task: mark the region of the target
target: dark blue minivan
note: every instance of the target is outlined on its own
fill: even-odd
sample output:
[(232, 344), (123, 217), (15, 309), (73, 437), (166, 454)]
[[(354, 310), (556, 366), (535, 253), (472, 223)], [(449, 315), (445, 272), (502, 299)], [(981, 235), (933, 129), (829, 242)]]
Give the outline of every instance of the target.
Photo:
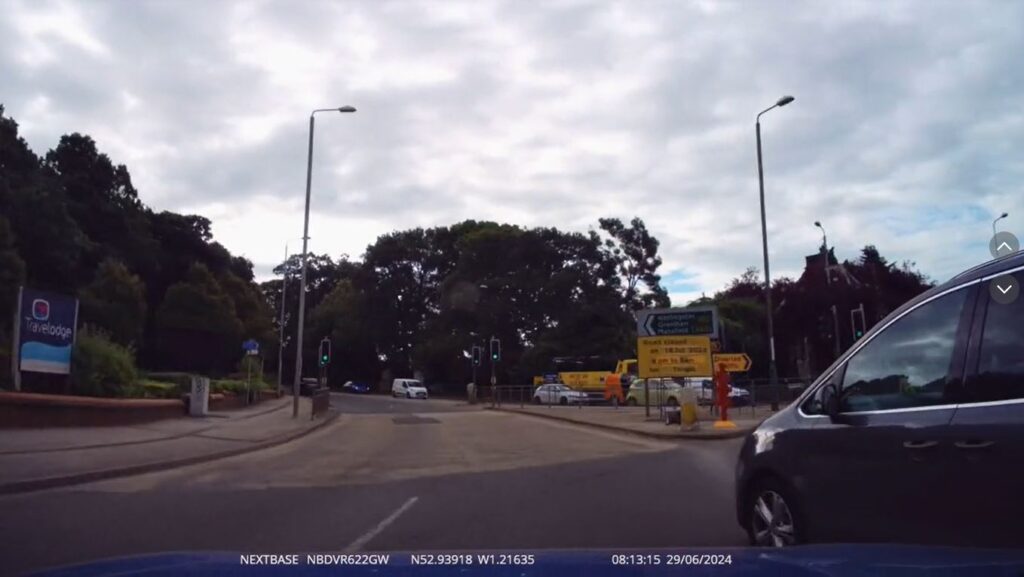
[(737, 516), (753, 545), (784, 546), (807, 542), (878, 542), (1024, 548), (1024, 298), (1020, 294), (1024, 279), (1024, 253), (1016, 253), (969, 270), (911, 300), (882, 320), (821, 375), (796, 401), (764, 422), (744, 441), (736, 471)]

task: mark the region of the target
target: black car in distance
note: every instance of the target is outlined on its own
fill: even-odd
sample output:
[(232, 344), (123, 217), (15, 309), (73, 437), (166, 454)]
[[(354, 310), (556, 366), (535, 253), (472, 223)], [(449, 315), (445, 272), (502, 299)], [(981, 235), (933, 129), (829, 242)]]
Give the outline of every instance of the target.
[(915, 298), (884, 318), (820, 376), (797, 401), (768, 419), (745, 440), (736, 469), (737, 517), (754, 545), (783, 546), (807, 542), (878, 542), (1024, 548), (1024, 298), (1018, 298), (1024, 279), (1024, 253), (1016, 253), (969, 270)]

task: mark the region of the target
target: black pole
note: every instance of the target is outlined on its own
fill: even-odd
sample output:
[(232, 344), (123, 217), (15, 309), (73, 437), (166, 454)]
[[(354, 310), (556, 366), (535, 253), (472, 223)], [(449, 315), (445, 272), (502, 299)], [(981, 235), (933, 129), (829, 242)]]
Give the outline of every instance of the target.
[(772, 298), (770, 277), (769, 258), (767, 239), (763, 171), (761, 135), (759, 116), (756, 125), (756, 134), (758, 165), (763, 252), (765, 279), (765, 300), (770, 359), (769, 364), (769, 384), (774, 390), (771, 405), (771, 410), (775, 411), (779, 409), (779, 393), (777, 385), (777, 369), (774, 339)]

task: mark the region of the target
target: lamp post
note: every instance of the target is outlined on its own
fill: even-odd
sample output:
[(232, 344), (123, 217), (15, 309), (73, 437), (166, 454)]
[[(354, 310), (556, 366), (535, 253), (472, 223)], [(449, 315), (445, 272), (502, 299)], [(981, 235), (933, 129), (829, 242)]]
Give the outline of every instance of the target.
[(760, 207), (762, 231), (763, 254), (765, 274), (765, 289), (766, 311), (770, 358), (769, 365), (769, 383), (775, 391), (771, 405), (773, 411), (779, 409), (779, 393), (777, 385), (778, 377), (774, 339), (772, 301), (766, 225), (762, 152), (761, 138), (760, 117), (767, 112), (777, 107), (785, 106), (793, 101), (794, 97), (786, 95), (779, 99), (775, 104), (759, 113), (756, 118), (756, 135), (760, 200)]
[(311, 176), (313, 152), (315, 113), (324, 112), (355, 113), (356, 109), (350, 105), (337, 108), (323, 109), (317, 109), (312, 112), (309, 119), (309, 135), (304, 220), (302, 261), (300, 287), (295, 372), (293, 386), (293, 418), (298, 416), (301, 377), (302, 373), (302, 358), (307, 268), (308, 259), (309, 219), (311, 189)]
[(999, 217), (994, 220), (992, 224), (993, 234), (994, 237), (997, 234), (996, 229), (996, 223), (1000, 220), (1005, 218), (1008, 217), (1008, 213), (1004, 212)]
[(285, 340), (285, 329), (286, 289), (288, 277), (288, 245), (286, 241), (285, 246), (285, 255), (283, 268), (284, 270), (282, 280), (281, 298), (279, 328), (279, 337), (278, 374), (277, 382), (278, 394), (280, 395), (283, 388), (283, 353)]
[[(824, 266), (826, 277), (827, 287), (831, 288), (831, 275), (829, 269), (830, 264), (828, 260), (829, 257), (826, 231), (819, 221), (815, 221), (815, 226), (821, 229), (823, 236), (823, 241), (822, 250), (825, 259)], [(830, 306), (833, 320), (834, 334), (834, 358), (838, 358), (840, 354), (839, 325), (836, 304)]]
[(823, 238), (822, 251), (825, 259), (824, 264), (824, 269), (826, 276), (827, 286), (831, 285), (829, 270), (827, 235), (825, 230), (819, 221), (815, 221), (814, 225), (822, 230)]

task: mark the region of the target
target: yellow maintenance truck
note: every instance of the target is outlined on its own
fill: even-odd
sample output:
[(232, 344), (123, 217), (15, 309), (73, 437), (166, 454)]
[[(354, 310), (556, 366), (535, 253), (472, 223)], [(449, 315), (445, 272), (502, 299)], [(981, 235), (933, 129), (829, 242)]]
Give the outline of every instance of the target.
[(610, 361), (601, 357), (557, 357), (552, 360), (551, 369), (540, 376), (534, 377), (534, 385), (539, 386), (543, 384), (560, 383), (587, 394), (590, 402), (612, 401), (617, 399), (619, 403), (624, 403), (626, 392), (631, 382), (637, 375), (637, 359), (617, 360), (614, 372), (602, 367), (610, 366)]

